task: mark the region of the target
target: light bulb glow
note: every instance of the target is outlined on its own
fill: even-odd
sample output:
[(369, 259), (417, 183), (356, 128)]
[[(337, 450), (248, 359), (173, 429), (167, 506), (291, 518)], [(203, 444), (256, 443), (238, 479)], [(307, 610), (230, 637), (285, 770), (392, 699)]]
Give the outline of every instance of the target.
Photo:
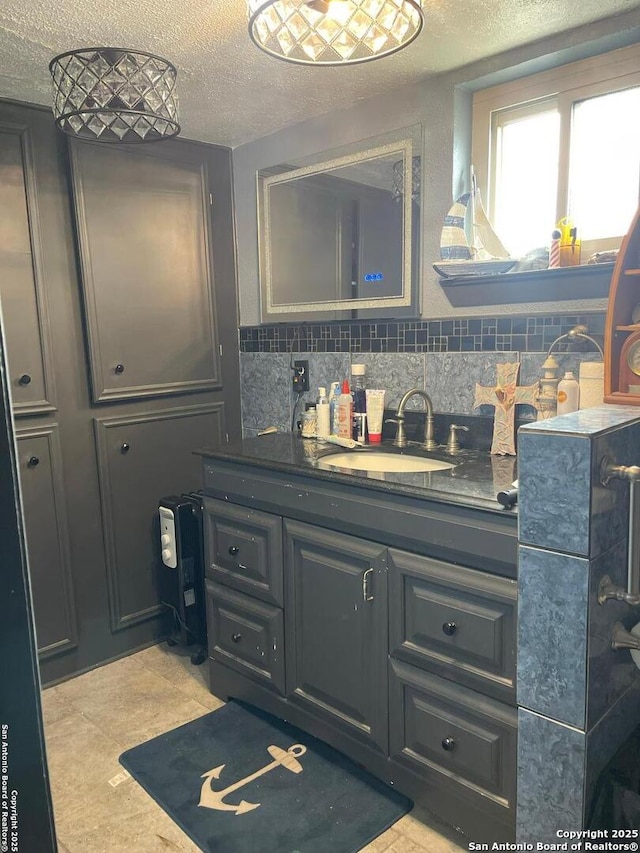
[(421, 32), (424, 20), (421, 0), (305, 0), (248, 0), (249, 22), (249, 34), (256, 45), (270, 55), (293, 63), (323, 65), (355, 64), (390, 55), (411, 43)]

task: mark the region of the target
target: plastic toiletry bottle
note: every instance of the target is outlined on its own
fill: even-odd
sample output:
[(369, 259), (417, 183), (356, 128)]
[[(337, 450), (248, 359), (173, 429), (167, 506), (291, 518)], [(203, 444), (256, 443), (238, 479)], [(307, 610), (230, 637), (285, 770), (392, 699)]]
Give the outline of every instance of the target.
[(316, 416), (317, 420), (316, 431), (317, 437), (321, 438), (329, 436), (331, 431), (330, 418), (330, 408), (328, 399), (326, 395), (326, 387), (318, 387), (318, 397), (316, 403)]
[(330, 433), (337, 436), (337, 400), (340, 394), (341, 384), (339, 381), (331, 382), (329, 395), (330, 415)]
[(382, 427), (384, 412), (384, 406), (385, 390), (379, 389), (366, 389), (367, 417), (368, 441), (373, 444), (382, 442)]
[(357, 441), (364, 441), (366, 433), (366, 400), (365, 379), (366, 365), (362, 364), (352, 364), (351, 368), (352, 378), (353, 418), (354, 423), (353, 430), (353, 438)]
[(578, 410), (579, 404), (579, 384), (575, 377), (573, 372), (567, 371), (558, 385), (557, 398), (557, 414), (559, 415), (573, 412)]
[(342, 390), (340, 396), (338, 397), (336, 406), (337, 412), (337, 435), (342, 438), (352, 438), (353, 420), (353, 400), (350, 392), (348, 380), (345, 379), (342, 384)]

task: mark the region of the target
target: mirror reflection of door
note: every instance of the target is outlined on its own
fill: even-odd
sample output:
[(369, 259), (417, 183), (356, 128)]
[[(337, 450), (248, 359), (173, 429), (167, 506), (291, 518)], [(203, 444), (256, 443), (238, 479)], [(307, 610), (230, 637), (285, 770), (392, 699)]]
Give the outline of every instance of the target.
[(321, 299), (336, 300), (351, 297), (351, 253), (353, 225), (351, 207), (348, 200), (318, 179), (309, 179), (283, 184), (272, 188), (270, 200), (271, 217), (277, 225), (272, 229), (271, 248), (272, 299), (278, 305), (299, 302), (315, 302)]

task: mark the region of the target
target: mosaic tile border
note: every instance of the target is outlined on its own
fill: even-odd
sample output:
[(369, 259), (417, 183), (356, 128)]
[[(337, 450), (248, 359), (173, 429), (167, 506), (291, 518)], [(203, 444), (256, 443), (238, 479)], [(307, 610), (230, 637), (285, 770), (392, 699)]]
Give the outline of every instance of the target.
[[(239, 328), (240, 352), (342, 352), (347, 353), (370, 352), (476, 352), (499, 351), (538, 352), (547, 350), (554, 340), (578, 324), (587, 325), (590, 335), (601, 343), (604, 333), (605, 313), (584, 315), (562, 315), (527, 317), (474, 318), (449, 320), (373, 321), (322, 323), (285, 323)], [(572, 350), (592, 349), (588, 341), (572, 344)]]

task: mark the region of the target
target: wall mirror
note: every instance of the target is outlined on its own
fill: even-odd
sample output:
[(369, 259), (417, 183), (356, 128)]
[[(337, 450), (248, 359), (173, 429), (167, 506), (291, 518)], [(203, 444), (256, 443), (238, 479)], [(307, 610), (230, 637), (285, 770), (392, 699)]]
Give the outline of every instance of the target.
[(341, 149), (336, 149), (309, 159), (274, 166), (257, 173), (260, 271), (263, 321), (369, 318), (377, 316), (411, 316), (417, 313), (414, 283), (418, 281), (420, 235), (421, 127), (416, 126)]

